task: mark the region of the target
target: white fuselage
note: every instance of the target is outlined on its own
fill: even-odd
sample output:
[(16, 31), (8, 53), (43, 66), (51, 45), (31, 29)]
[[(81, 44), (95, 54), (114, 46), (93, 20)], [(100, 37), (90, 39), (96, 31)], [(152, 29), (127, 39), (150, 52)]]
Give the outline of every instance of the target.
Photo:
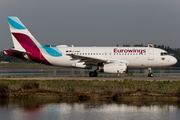
[[(165, 54), (165, 55), (161, 53), (167, 53), (167, 52), (163, 50), (158, 48), (144, 47), (58, 47), (58, 48), (62, 55), (61, 57), (53, 57), (50, 55), (43, 52), (45, 57), (52, 65), (66, 67), (73, 67), (73, 64), (79, 62), (79, 60), (77, 59), (72, 60), (71, 56), (68, 56), (68, 54), (72, 54), (80, 56), (82, 56), (90, 58), (102, 59), (112, 61), (126, 61), (127, 66), (130, 68), (141, 68), (154, 67), (158, 67), (169, 66), (174, 64), (178, 61), (173, 56)], [(53, 54), (58, 54), (56, 53), (50, 53)]]

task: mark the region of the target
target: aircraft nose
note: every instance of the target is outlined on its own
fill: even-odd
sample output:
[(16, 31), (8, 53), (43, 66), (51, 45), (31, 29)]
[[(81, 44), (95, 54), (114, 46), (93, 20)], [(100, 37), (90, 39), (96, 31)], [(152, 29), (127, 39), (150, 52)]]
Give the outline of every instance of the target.
[(177, 63), (177, 59), (174, 57), (172, 57), (171, 60), (172, 65), (176, 64)]

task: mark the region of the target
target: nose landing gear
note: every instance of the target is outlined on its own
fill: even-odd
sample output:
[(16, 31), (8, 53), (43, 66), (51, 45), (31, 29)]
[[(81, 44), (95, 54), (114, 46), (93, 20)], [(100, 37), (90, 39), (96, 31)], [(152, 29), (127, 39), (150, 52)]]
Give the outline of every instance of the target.
[(149, 73), (148, 76), (149, 77), (153, 77), (154, 76), (152, 72), (151, 68), (148, 68)]

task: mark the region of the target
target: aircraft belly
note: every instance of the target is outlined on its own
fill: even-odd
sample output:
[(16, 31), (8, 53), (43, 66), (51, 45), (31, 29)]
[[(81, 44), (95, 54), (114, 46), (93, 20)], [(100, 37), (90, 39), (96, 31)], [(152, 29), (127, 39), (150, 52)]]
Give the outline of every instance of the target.
[(72, 64), (76, 61), (71, 61), (69, 57), (62, 56), (60, 57), (55, 57), (49, 56), (45, 58), (54, 66), (65, 67), (72, 67)]
[(129, 60), (129, 66), (128, 67), (137, 68), (141, 67), (140, 68), (155, 67), (161, 67), (165, 65), (158, 59), (150, 60), (147, 61), (147, 58), (146, 60), (142, 58), (137, 58), (139, 59), (133, 59)]

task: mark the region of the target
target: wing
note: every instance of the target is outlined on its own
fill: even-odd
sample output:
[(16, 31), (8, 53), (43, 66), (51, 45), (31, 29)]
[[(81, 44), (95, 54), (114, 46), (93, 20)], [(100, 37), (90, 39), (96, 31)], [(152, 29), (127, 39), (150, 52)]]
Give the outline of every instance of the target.
[(71, 57), (73, 58), (70, 60), (81, 60), (78, 62), (85, 62), (86, 65), (90, 64), (94, 64), (97, 65), (99, 63), (104, 63), (115, 62), (113, 60), (103, 59), (91, 57), (84, 56), (71, 54), (65, 54)]

